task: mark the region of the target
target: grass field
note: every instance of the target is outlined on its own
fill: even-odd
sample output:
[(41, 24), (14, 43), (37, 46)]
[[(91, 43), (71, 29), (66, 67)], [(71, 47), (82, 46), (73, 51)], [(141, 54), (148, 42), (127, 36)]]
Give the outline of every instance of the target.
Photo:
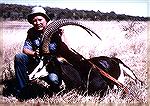
[[(140, 83), (135, 84), (132, 80), (126, 77), (126, 85), (130, 90), (130, 95), (128, 95), (123, 99), (120, 98), (120, 92), (114, 93), (110, 91), (109, 95), (108, 95), (103, 98), (99, 98), (99, 96), (91, 96), (83, 97), (80, 95), (76, 94), (76, 92), (72, 91), (70, 93), (58, 97), (54, 95), (54, 97), (46, 99), (47, 100), (42, 100), (38, 98), (34, 100), (29, 100), (23, 103), (35, 104), (33, 103), (46, 104), (55, 104), (77, 103), (84, 103), (82, 104), (90, 103), (87, 105), (95, 105), (99, 103), (105, 104), (108, 103), (148, 103), (148, 79), (147, 75), (149, 67), (149, 63), (147, 66), (149, 55), (148, 57), (147, 53), (150, 49), (148, 48), (149, 42), (148, 36), (149, 34), (148, 30), (150, 30), (149, 22), (129, 21), (80, 21), (84, 24), (92, 29), (100, 36), (102, 40), (100, 40), (95, 37), (90, 37), (87, 33), (78, 31), (78, 28), (72, 27), (64, 27), (64, 31), (66, 35), (61, 38), (67, 43), (69, 47), (73, 47), (74, 48), (85, 57), (88, 58), (96, 56), (114, 56), (120, 59), (128, 66), (133, 70), (137, 77), (145, 83), (145, 85), (141, 85)], [(13, 60), (15, 54), (21, 52), (22, 46), (25, 39), (27, 30), (32, 26), (26, 22), (8, 21), (6, 22), (1, 22), (1, 26), (0, 28), (2, 33), (1, 36), (1, 41), (3, 41), (1, 48), (1, 52), (3, 60), (1, 62), (1, 66), (0, 75), (2, 75), (2, 71), (9, 69), (13, 70)], [(18, 100), (12, 97), (5, 97), (1, 96), (0, 102), (4, 104), (5, 103), (15, 103), (17, 106)], [(2, 90), (3, 85), (1, 85), (1, 94)]]

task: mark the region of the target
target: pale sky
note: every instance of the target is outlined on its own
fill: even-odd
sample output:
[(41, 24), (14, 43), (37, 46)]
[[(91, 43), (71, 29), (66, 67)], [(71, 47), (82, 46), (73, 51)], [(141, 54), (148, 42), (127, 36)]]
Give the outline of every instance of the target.
[(135, 16), (142, 16), (146, 17), (149, 16), (150, 18), (150, 0), (0, 0), (0, 3), (14, 4), (18, 4), (38, 6), (40, 5), (44, 7), (46, 6), (51, 7), (66, 8), (70, 9), (85, 10), (92, 10), (96, 11), (98, 10), (102, 12), (109, 12), (113, 11), (118, 14), (123, 14)]

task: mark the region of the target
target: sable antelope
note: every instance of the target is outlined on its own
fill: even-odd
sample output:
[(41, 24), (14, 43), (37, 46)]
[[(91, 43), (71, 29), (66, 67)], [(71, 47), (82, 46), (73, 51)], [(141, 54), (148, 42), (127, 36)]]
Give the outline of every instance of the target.
[[(58, 60), (61, 64), (62, 71), (61, 72), (62, 78), (66, 86), (66, 88), (70, 89), (75, 88), (80, 88), (80, 90), (88, 90), (89, 93), (92, 93), (96, 91), (102, 91), (101, 95), (103, 95), (107, 89), (108, 87), (113, 88), (115, 84), (116, 85), (126, 90), (123, 85), (124, 80), (124, 76), (123, 74), (124, 72), (128, 74), (132, 79), (136, 80), (137, 78), (130, 68), (123, 63), (120, 59), (112, 57), (101, 56), (88, 59), (85, 59), (84, 57), (74, 50), (69, 50), (67, 46), (64, 42), (61, 42), (60, 53), (60, 57), (56, 59), (58, 59)], [(51, 40), (53, 33), (54, 33), (60, 28), (64, 26), (71, 25), (75, 25), (80, 27), (84, 29), (91, 35), (91, 33), (95, 35), (100, 39), (101, 39), (94, 31), (75, 21), (67, 20), (58, 20), (49, 24), (46, 29), (44, 35), (42, 48), (43, 56), (49, 54), (49, 52), (48, 45)], [(29, 75), (29, 79), (31, 80), (42, 77), (46, 76), (48, 73), (45, 67), (48, 64), (44, 64), (42, 60), (41, 61), (35, 70)], [(59, 58), (62, 57), (64, 58)]]
[[(101, 56), (88, 59), (86, 59), (75, 51), (68, 50), (65, 52), (67, 60), (64, 58), (60, 57), (59, 56), (58, 60), (61, 64), (62, 71), (61, 72), (62, 78), (66, 86), (66, 88), (71, 89), (78, 88), (76, 89), (84, 90), (84, 91), (88, 90), (88, 94), (93, 93), (96, 91), (101, 91), (101, 96), (103, 95), (106, 90), (107, 92), (108, 85), (111, 89), (116, 85), (126, 90), (123, 85), (124, 85), (125, 76), (124, 73), (125, 73), (129, 76), (136, 81), (137, 80), (141, 81), (135, 76), (135, 75), (132, 70), (119, 59), (114, 57)], [(42, 70), (36, 73), (36, 72), (31, 73), (30, 75), (34, 73), (36, 74), (30, 78), (36, 79), (42, 76), (46, 76), (47, 74), (48, 73), (45, 74), (45, 68), (42, 69)], [(38, 67), (43, 67), (43, 63), (42, 60)], [(68, 54), (69, 55), (70, 58), (67, 58)], [(63, 55), (64, 57), (65, 57), (65, 55)]]
[[(131, 78), (135, 80), (137, 78), (130, 68), (123, 63), (120, 59), (112, 57), (112, 58), (104, 56), (94, 57), (95, 58), (85, 59), (84, 57), (74, 50), (70, 50), (64, 42), (61, 42), (60, 46), (60, 51), (59, 53), (62, 58), (63, 56), (63, 59), (59, 58), (58, 60), (62, 63), (61, 68), (62, 66), (62, 78), (68, 88), (79, 88), (81, 85), (83, 89), (86, 89), (88, 85), (88, 89), (89, 92), (93, 92), (101, 90), (105, 92), (105, 91), (108, 86), (109, 85), (112, 89), (115, 84), (123, 88), (124, 76), (124, 72), (128, 74)], [(60, 27), (70, 25), (76, 25), (81, 27), (86, 30), (89, 34), (93, 33), (100, 39), (96, 33), (90, 29), (89, 29), (77, 22), (69, 20), (58, 20), (51, 23), (49, 24), (45, 32), (45, 37), (44, 35), (42, 50), (43, 50), (43, 54), (49, 54), (49, 51), (47, 46), (48, 44), (51, 40), (52, 34), (57, 31)], [(35, 74), (35, 76), (38, 76), (38, 74)], [(88, 80), (88, 84), (87, 83)]]

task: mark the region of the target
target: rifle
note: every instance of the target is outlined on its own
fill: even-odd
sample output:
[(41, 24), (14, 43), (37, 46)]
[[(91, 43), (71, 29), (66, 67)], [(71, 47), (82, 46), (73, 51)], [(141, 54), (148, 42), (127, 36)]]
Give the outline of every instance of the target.
[(95, 69), (102, 75), (114, 82), (121, 88), (122, 88), (127, 95), (129, 92), (128, 88), (126, 87), (116, 79), (110, 75), (106, 72), (104, 71), (96, 65), (89, 60), (88, 60), (85, 58), (80, 54), (73, 49), (71, 48), (73, 51), (74, 52), (80, 56), (83, 57), (81, 58), (87, 61), (87, 62), (91, 64), (94, 69)]

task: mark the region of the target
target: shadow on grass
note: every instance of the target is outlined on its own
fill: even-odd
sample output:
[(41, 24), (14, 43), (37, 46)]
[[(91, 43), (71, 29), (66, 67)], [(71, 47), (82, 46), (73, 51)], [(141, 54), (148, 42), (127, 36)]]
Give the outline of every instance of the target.
[(16, 88), (17, 88), (17, 86), (15, 78), (13, 78), (8, 80), (4, 82), (3, 81), (4, 85), (2, 95), (6, 97), (10, 96), (14, 96), (15, 97), (20, 101), (25, 101), (30, 99), (34, 99), (38, 97), (38, 98), (42, 98), (46, 95), (51, 97), (52, 95), (52, 91), (50, 89), (40, 85), (37, 83), (33, 82), (29, 84), (20, 92), (18, 92)]

